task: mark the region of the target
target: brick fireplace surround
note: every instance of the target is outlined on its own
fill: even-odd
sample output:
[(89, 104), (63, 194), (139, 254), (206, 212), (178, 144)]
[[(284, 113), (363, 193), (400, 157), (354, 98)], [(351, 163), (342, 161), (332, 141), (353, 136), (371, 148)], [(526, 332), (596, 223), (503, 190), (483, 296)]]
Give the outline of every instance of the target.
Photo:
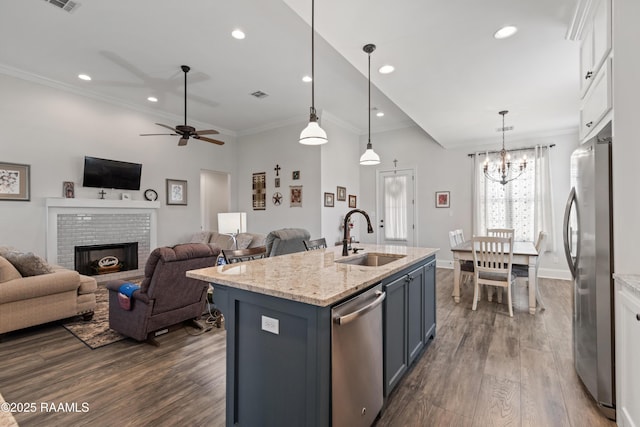
[(95, 276), (98, 282), (144, 274), (144, 266), (150, 253), (157, 245), (157, 211), (160, 206), (160, 202), (122, 200), (47, 198), (46, 203), (47, 220), (46, 241), (46, 256), (49, 263), (57, 264), (73, 270), (74, 262), (75, 246), (118, 243), (134, 241), (138, 242), (138, 270), (132, 270)]

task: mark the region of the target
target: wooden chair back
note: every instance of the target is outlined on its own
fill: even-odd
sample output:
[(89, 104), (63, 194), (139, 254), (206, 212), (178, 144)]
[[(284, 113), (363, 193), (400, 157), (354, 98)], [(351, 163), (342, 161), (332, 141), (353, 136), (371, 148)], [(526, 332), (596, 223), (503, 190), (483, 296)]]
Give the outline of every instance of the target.
[(504, 237), (506, 238), (515, 236), (514, 235), (514, 229), (502, 228), (489, 228), (491, 229), (487, 229), (487, 234), (488, 236), (499, 237)]
[(310, 240), (303, 240), (304, 245), (306, 250), (307, 251), (324, 248), (327, 248), (326, 238), (318, 238), (320, 239)]
[(226, 262), (228, 264), (252, 260), (264, 258), (266, 257), (266, 246), (261, 246), (252, 248), (231, 250), (222, 250), (223, 255)]
[(511, 281), (511, 276), (513, 252), (513, 238), (485, 236), (477, 236), (473, 238), (473, 249), (474, 263), (477, 283), (482, 284), (495, 286), (508, 287)]
[(463, 231), (462, 229), (457, 229), (455, 230), (449, 231), (449, 238), (451, 247), (454, 247), (464, 242), (464, 238)]

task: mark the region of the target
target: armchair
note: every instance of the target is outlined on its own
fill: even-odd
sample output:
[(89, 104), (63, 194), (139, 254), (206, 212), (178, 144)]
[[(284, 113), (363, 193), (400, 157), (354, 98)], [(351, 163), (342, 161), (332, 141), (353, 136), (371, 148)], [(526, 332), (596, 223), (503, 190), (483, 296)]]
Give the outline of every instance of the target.
[(274, 256), (307, 251), (303, 242), (310, 239), (310, 232), (304, 229), (294, 228), (287, 228), (271, 231), (267, 236), (265, 242), (267, 256), (271, 257)]
[(106, 286), (109, 291), (109, 326), (120, 333), (139, 341), (145, 341), (150, 333), (187, 320), (199, 318), (203, 312), (209, 285), (202, 281), (186, 277), (186, 271), (196, 269), (214, 266), (220, 250), (203, 243), (181, 244), (172, 247), (158, 247), (150, 254), (144, 270), (145, 276), (140, 286), (131, 296), (131, 310), (122, 309), (118, 301), (119, 287), (127, 281), (117, 280), (108, 282)]

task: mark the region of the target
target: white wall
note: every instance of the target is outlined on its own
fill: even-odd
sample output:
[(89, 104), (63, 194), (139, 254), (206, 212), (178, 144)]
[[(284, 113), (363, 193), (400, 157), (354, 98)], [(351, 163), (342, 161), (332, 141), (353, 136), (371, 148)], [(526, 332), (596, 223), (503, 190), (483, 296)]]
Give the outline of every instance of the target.
[[(321, 236), (321, 205), (322, 205), (320, 180), (321, 170), (321, 146), (305, 146), (298, 143), (299, 135), (306, 124), (301, 122), (251, 135), (238, 137), (237, 164), (238, 176), (234, 187), (238, 196), (238, 211), (247, 212), (247, 228), (249, 232), (268, 233), (274, 229), (287, 228), (306, 228), (312, 236)], [(252, 173), (266, 172), (266, 210), (252, 210)], [(289, 189), (291, 185), (303, 185), (302, 207), (290, 207)], [(276, 191), (282, 193), (283, 199), (281, 206), (273, 205), (272, 196)], [(279, 165), (280, 188), (275, 188), (274, 183), (276, 176), (275, 165)], [(292, 171), (300, 171), (300, 179), (292, 180)]]
[[(134, 200), (144, 200), (143, 191), (148, 188), (156, 189), (162, 206), (158, 215), (158, 245), (172, 245), (183, 241), (200, 228), (200, 169), (215, 170), (235, 174), (235, 142), (233, 137), (225, 136), (226, 145), (220, 146), (191, 140), (186, 147), (178, 147), (176, 137), (140, 137), (139, 133), (158, 132), (155, 122), (167, 123), (166, 119), (17, 78), (0, 75), (0, 116), (2, 120), (2, 136), (0, 140), (0, 161), (31, 164), (31, 200), (27, 202), (0, 201), (0, 244), (14, 246), (45, 256), (45, 198), (62, 196), (62, 181), (74, 181), (76, 185), (76, 198), (98, 198), (98, 189), (81, 187), (84, 155), (142, 163), (141, 191), (128, 191)], [(166, 206), (165, 183), (167, 178), (188, 180), (188, 206)], [(120, 199), (121, 190), (108, 190), (106, 199)]]
[[(321, 147), (322, 168), (321, 184), (322, 198), (325, 192), (334, 193), (335, 197), (334, 207), (324, 207), (324, 199), (322, 206), (322, 227), (321, 235), (312, 237), (325, 237), (329, 246), (342, 241), (344, 232), (340, 228), (346, 214), (350, 209), (348, 205), (348, 194), (356, 195), (359, 200), (360, 192), (360, 173), (359, 156), (359, 135), (328, 119), (323, 119), (322, 124), (323, 128), (328, 134), (329, 142)], [(346, 187), (347, 201), (337, 201), (337, 186)], [(366, 229), (356, 225), (352, 231), (352, 236), (358, 239), (361, 234), (366, 233)]]
[[(393, 160), (398, 159), (398, 168), (416, 168), (417, 235), (417, 245), (440, 248), (437, 258), (439, 266), (451, 266), (453, 257), (449, 249), (448, 231), (458, 228), (462, 228), (466, 237), (472, 236), (472, 180), (473, 160), (467, 155), (474, 150), (466, 149), (445, 150), (417, 127), (413, 127), (372, 135), (372, 141), (375, 151), (380, 155), (382, 163), (375, 167), (361, 168), (360, 184), (362, 196), (362, 208), (371, 213), (375, 212), (376, 195), (375, 170), (393, 170)], [(578, 145), (577, 129), (575, 133), (528, 140), (512, 141), (511, 147), (528, 146), (539, 144), (556, 144), (551, 153), (551, 171), (554, 184), (553, 189), (554, 216), (556, 223), (555, 237), (556, 251), (546, 253), (541, 262), (542, 274), (558, 277), (568, 277), (568, 271), (562, 247), (562, 217), (569, 190), (569, 158), (571, 153)], [(450, 191), (450, 209), (435, 208), (435, 191)], [(375, 242), (375, 235), (368, 237), (365, 233), (363, 241)], [(361, 138), (361, 150), (365, 150), (366, 138)]]
[(638, 52), (638, 40), (640, 40), (640, 27), (637, 22), (640, 15), (640, 1), (613, 0), (613, 107), (614, 111), (612, 152), (613, 184), (614, 268), (615, 273), (640, 274), (638, 263), (638, 243), (640, 239), (640, 223), (638, 219), (640, 211), (640, 188), (638, 184), (640, 149), (640, 133), (638, 129), (638, 103), (640, 99), (640, 56)]

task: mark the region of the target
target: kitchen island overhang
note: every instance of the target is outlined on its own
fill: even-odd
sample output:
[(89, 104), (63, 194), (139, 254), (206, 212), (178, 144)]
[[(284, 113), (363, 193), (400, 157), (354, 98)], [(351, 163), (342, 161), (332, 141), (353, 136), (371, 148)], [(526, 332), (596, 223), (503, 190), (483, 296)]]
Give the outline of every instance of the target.
[[(365, 253), (403, 255), (387, 264), (375, 267), (344, 263), (360, 257), (362, 253), (342, 258), (339, 247), (317, 250), (189, 271), (187, 276), (212, 283), (214, 290), (214, 301), (225, 317), (227, 333), (227, 380), (226, 425), (308, 425), (327, 426), (331, 424), (331, 307), (380, 283), (396, 281), (413, 271), (427, 265), (435, 266), (435, 254), (439, 249), (380, 245), (362, 245)], [(434, 326), (422, 332), (435, 336)]]

